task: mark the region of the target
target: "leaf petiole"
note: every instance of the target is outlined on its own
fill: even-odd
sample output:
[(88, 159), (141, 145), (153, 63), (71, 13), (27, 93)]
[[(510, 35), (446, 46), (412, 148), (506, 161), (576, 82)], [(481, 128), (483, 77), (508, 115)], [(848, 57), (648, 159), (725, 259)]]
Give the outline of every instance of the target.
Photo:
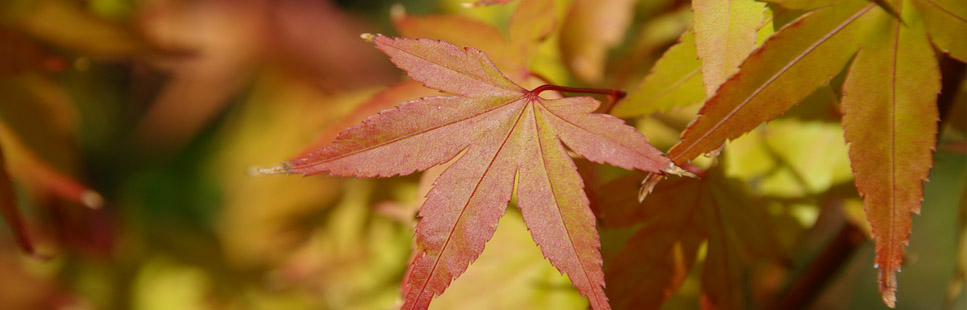
[(538, 95), (544, 91), (555, 91), (571, 93), (600, 94), (606, 95), (614, 101), (620, 100), (626, 96), (626, 91), (619, 89), (606, 89), (584, 88), (580, 88), (561, 86), (557, 85), (545, 84), (533, 89), (529, 93), (534, 95)]
[(616, 102), (626, 96), (626, 91), (619, 89), (606, 89), (584, 88), (580, 88), (561, 86), (549, 84), (544, 84), (526, 93), (532, 96), (538, 96), (541, 92), (549, 90), (562, 92), (573, 93), (598, 94), (606, 95), (609, 99), (608, 101), (595, 112), (602, 113), (610, 113), (611, 108), (615, 105)]

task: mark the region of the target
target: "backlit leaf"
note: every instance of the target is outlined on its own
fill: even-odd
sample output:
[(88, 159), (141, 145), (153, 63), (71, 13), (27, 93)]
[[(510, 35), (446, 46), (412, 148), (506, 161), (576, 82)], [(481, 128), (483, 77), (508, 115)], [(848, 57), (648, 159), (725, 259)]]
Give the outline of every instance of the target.
[(752, 0), (697, 0), (691, 2), (694, 13), (693, 31), (695, 35), (697, 54), (701, 61), (702, 75), (707, 97), (711, 97), (725, 80), (737, 71), (740, 64), (756, 46), (756, 34), (765, 17), (763, 4)]
[(508, 25), (509, 37), (505, 38), (496, 27), (465, 17), (445, 15), (413, 16), (402, 13), (394, 13), (393, 20), (395, 26), (404, 37), (424, 38), (447, 41), (458, 46), (477, 48), (489, 57), (501, 71), (513, 80), (523, 79), (529, 76), (529, 61), (536, 52), (537, 44), (552, 32), (556, 25), (555, 15), (548, 12), (553, 12), (554, 2), (549, 0), (521, 0)]
[(748, 309), (751, 303), (746, 292), (749, 288), (747, 283), (751, 277), (750, 268), (752, 262), (759, 259), (782, 260), (783, 256), (764, 205), (752, 198), (738, 182), (723, 177), (720, 171), (714, 169), (705, 180), (701, 199), (705, 199), (702, 216), (708, 236), (708, 251), (702, 277), (703, 303), (715, 309)]
[(447, 41), (459, 46), (476, 48), (486, 54), (502, 72), (506, 71), (513, 72), (520, 70), (523, 60), (519, 58), (520, 54), (514, 52), (504, 37), (496, 27), (466, 17), (447, 15), (416, 16), (405, 14), (393, 15), (393, 24), (402, 36), (416, 38), (423, 38)]
[(940, 89), (936, 60), (926, 36), (921, 15), (909, 4), (845, 0), (834, 6), (807, 13), (773, 36), (741, 65), (740, 72), (728, 80), (700, 111), (699, 116), (683, 133), (681, 142), (669, 150), (669, 157), (677, 163), (692, 159), (701, 154), (715, 151), (727, 140), (732, 139), (779, 115), (803, 99), (818, 86), (827, 82), (860, 50), (846, 78), (843, 103), (845, 114), (842, 121), (850, 147), (850, 158), (859, 191), (864, 194), (864, 204), (877, 241), (877, 264), (881, 266), (880, 287), (884, 302), (891, 307), (895, 304), (896, 273), (902, 260), (902, 246), (907, 242), (910, 229), (910, 212), (918, 212), (922, 195), (921, 181), (925, 179), (931, 166), (930, 153), (935, 144), (937, 112), (935, 104), (936, 94)]
[(433, 301), (429, 309), (510, 309), (583, 310), (588, 308), (588, 304), (575, 289), (569, 287), (571, 282), (545, 260), (530, 235), (520, 214), (512, 210), (503, 217), (486, 249), (468, 270), (451, 284), (446, 292)]
[(679, 163), (717, 149), (728, 139), (733, 139), (757, 126), (762, 122), (773, 119), (810, 94), (817, 87), (826, 82), (839, 72), (854, 53), (858, 44), (856, 39), (863, 29), (865, 13), (875, 8), (875, 4), (857, 0), (847, 0), (836, 6), (809, 13), (771, 37), (743, 63), (739, 73), (730, 78), (704, 106), (695, 122), (682, 135), (682, 141), (669, 151), (669, 157)]
[(581, 179), (562, 142), (576, 153), (591, 160), (625, 168), (659, 173), (670, 168), (670, 162), (641, 135), (618, 119), (608, 115), (591, 114), (600, 103), (588, 97), (545, 99), (505, 78), (481, 51), (434, 40), (392, 38), (378, 35), (373, 38), (375, 45), (412, 78), (428, 86), (457, 96), (423, 98), (371, 117), (340, 134), (334, 143), (306, 156), (286, 163), (284, 172), (308, 175), (323, 173), (343, 176), (382, 177), (421, 171), (459, 156), (456, 162), (437, 179), (420, 212), (421, 219), (416, 228), (416, 252), (403, 284), (404, 309), (424, 308), (475, 260), (493, 234), (497, 221), (510, 199), (517, 178), (518, 201), (524, 218), (537, 244), (553, 265), (566, 274), (594, 309), (609, 309), (604, 290), (598, 237)]
[(938, 116), (936, 97), (940, 89), (938, 63), (919, 19), (910, 3), (896, 3), (895, 8), (903, 14), (906, 25), (891, 16), (877, 12), (876, 16), (883, 31), (870, 32), (850, 69), (844, 85), (843, 122), (857, 188), (864, 199), (865, 211), (873, 229), (880, 277), (880, 291), (886, 304), (893, 308), (895, 303), (896, 275), (903, 258), (903, 247), (908, 243), (912, 222), (911, 213), (919, 213), (923, 194), (922, 182), (927, 179), (932, 163), (932, 152), (935, 146)]
[(318, 134), (315, 140), (304, 149), (298, 156), (303, 156), (333, 141), (341, 130), (363, 121), (368, 116), (384, 110), (390, 109), (402, 102), (418, 99), (421, 97), (439, 94), (439, 92), (425, 87), (418, 82), (410, 80), (406, 80), (390, 86), (383, 90), (377, 93), (354, 109), (347, 115), (341, 118), (338, 123), (328, 127), (326, 130)]
[[(635, 233), (606, 269), (607, 290), (614, 309), (657, 309), (679, 288), (695, 261), (699, 247), (705, 239), (704, 226), (700, 221), (701, 205), (697, 195), (681, 195), (685, 193), (698, 193), (701, 185), (699, 180), (678, 178), (659, 184), (654, 194), (639, 205), (634, 194), (642, 176), (633, 174), (604, 185), (607, 195), (603, 196), (602, 207), (614, 220), (605, 223), (621, 223), (627, 221), (643, 222), (644, 226)], [(634, 210), (635, 214), (623, 214), (622, 210)]]
[(629, 97), (617, 104), (612, 111), (615, 116), (626, 117), (644, 115), (659, 111), (665, 111), (675, 107), (685, 106), (703, 101), (705, 91), (702, 82), (701, 62), (696, 54), (695, 37), (692, 31), (687, 31), (681, 35), (678, 43), (668, 49), (662, 57), (656, 63), (649, 74)]
[(605, 224), (614, 228), (637, 223), (642, 225), (608, 266), (606, 276), (610, 296), (615, 309), (658, 309), (679, 287), (695, 261), (700, 245), (707, 240), (707, 249), (702, 277), (703, 304), (708, 307), (722, 309), (744, 309), (752, 303), (745, 298), (748, 280), (752, 274), (749, 268), (753, 262), (782, 260), (783, 256), (764, 206), (750, 196), (742, 185), (736, 181), (725, 178), (720, 169), (710, 171), (703, 179), (673, 177), (657, 185), (654, 193), (638, 204), (635, 190), (642, 175), (634, 174), (612, 181), (601, 188), (596, 203), (601, 210)]
[(941, 49), (962, 62), (967, 62), (967, 41), (962, 37), (967, 31), (967, 2), (956, 0), (919, 0), (914, 2), (915, 6), (922, 17), (923, 22), (930, 37), (935, 44)]
[(509, 41), (516, 51), (522, 55), (518, 58), (523, 60), (523, 69), (527, 70), (529, 61), (535, 53), (537, 49), (537, 43), (541, 41), (549, 35), (555, 29), (557, 21), (554, 13), (554, 4), (556, 3), (552, 0), (522, 0), (513, 15), (508, 27), (509, 37)]

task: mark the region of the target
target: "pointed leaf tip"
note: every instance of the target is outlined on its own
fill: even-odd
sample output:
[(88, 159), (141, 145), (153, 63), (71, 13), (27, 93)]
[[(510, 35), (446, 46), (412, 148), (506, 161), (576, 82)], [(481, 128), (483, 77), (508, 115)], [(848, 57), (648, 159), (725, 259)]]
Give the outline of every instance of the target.
[(639, 190), (637, 199), (639, 203), (643, 202), (646, 197), (653, 191), (655, 187), (660, 181), (664, 179), (663, 175), (659, 174), (649, 173), (642, 181)]
[(251, 175), (298, 173), (308, 175), (325, 173), (333, 176), (382, 177), (411, 174), (452, 160), (456, 160), (436, 181), (421, 208), (415, 231), (416, 250), (402, 284), (404, 303), (402, 309), (424, 309), (451, 284), (483, 250), (513, 194), (516, 182), (521, 213), (537, 245), (552, 264), (566, 274), (581, 294), (588, 297), (594, 310), (610, 309), (605, 292), (599, 238), (582, 180), (564, 145), (586, 159), (619, 167), (663, 174), (670, 161), (633, 127), (610, 115), (592, 113), (601, 104), (589, 97), (546, 99), (536, 96), (504, 76), (480, 49), (460, 47), (442, 40), (394, 38), (377, 35), (363, 35), (415, 81), (450, 95), (425, 97), (379, 113), (337, 135), (333, 143), (278, 167), (249, 169)]
[(379, 34), (375, 34), (375, 35), (371, 33), (362, 33), (359, 37), (367, 42), (372, 43), (374, 40), (376, 36), (381, 35)]

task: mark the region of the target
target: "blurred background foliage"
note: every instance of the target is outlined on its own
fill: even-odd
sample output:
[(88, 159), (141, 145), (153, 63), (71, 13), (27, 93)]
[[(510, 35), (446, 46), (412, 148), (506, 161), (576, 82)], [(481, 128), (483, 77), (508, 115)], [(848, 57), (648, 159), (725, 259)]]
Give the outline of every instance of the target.
[[(365, 116), (410, 98), (431, 95), (417, 85), (388, 87), (404, 75), (358, 35), (366, 31), (397, 35), (391, 16), (440, 14), (459, 16), (485, 23), (505, 32), (515, 4), (466, 9), (461, 0), (373, 1), (279, 0), (8, 0), (0, 4), (0, 143), (20, 209), (39, 259), (23, 254), (11, 229), (0, 230), (0, 309), (386, 309), (399, 305), (399, 287), (410, 253), (415, 213), (436, 169), (420, 175), (383, 179), (248, 177), (249, 167), (277, 163), (328, 140)], [(838, 89), (825, 86), (788, 114), (727, 145), (720, 160), (727, 176), (741, 181), (766, 201), (776, 235), (791, 261), (785, 266), (763, 267), (752, 295), (784, 294), (846, 230), (869, 234), (854, 187), (839, 121)], [(967, 225), (964, 80), (962, 71), (945, 84), (947, 113), (921, 216), (916, 216), (905, 269), (900, 275), (899, 308), (936, 309), (946, 306), (963, 310)], [(557, 1), (558, 30), (540, 46), (529, 70), (559, 85), (634, 88), (668, 47), (689, 27), (691, 12), (687, 1), (639, 1), (624, 21), (600, 29), (577, 18), (565, 19), (570, 9), (583, 12), (595, 1)], [(510, 207), (481, 258), (432, 305), (439, 309), (584, 309), (588, 305), (538, 251), (516, 210)], [(843, 263), (827, 271), (831, 276), (810, 300), (814, 309), (880, 308), (870, 241), (862, 238), (845, 246)], [(659, 148), (668, 149), (699, 108), (695, 105), (632, 120)], [(666, 308), (696, 308), (700, 299), (696, 270)], [(620, 249), (632, 231), (601, 228), (605, 259)], [(595, 172), (591, 188), (625, 173), (614, 168), (581, 165)], [(775, 16), (775, 29), (795, 16)]]

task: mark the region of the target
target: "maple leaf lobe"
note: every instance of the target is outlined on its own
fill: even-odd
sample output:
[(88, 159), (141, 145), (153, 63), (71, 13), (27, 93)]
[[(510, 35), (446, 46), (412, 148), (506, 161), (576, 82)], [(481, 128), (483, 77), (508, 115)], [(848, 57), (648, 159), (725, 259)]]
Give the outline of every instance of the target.
[(574, 163), (564, 148), (565, 144), (574, 152), (593, 161), (660, 174), (673, 165), (636, 130), (614, 116), (591, 113), (600, 103), (589, 97), (545, 99), (538, 95), (539, 90), (528, 91), (507, 79), (481, 51), (435, 40), (396, 38), (374, 35), (373, 43), (413, 79), (428, 87), (455, 95), (422, 98), (379, 113), (339, 134), (333, 143), (289, 163), (285, 172), (307, 175), (321, 173), (344, 176), (383, 177), (420, 171), (460, 156), (436, 181), (420, 211), (415, 234), (417, 250), (403, 283), (404, 309), (423, 309), (479, 256), (510, 199), (517, 177), (518, 199), (525, 221), (542, 252), (554, 266), (567, 275), (582, 294), (588, 297), (594, 309), (610, 309), (604, 290), (604, 278), (595, 221)]

